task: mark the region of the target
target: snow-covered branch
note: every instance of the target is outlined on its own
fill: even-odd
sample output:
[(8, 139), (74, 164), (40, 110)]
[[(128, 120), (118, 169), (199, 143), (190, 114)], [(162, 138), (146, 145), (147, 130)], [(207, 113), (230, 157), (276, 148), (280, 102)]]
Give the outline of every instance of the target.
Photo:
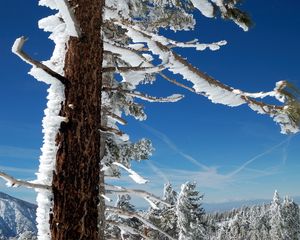
[[(300, 113), (299, 101), (287, 101), (284, 106), (278, 105), (273, 105), (258, 101), (254, 98), (261, 98), (262, 94), (263, 93), (247, 95), (242, 91), (228, 86), (206, 74), (195, 67), (167, 46), (168, 44), (158, 35), (146, 32), (140, 29), (136, 26), (132, 26), (127, 22), (116, 22), (117, 25), (127, 30), (126, 34), (136, 43), (146, 42), (153, 55), (158, 55), (160, 59), (164, 62), (168, 59), (170, 67), (167, 69), (174, 74), (180, 74), (184, 79), (193, 83), (193, 88), (197, 94), (201, 94), (207, 97), (214, 103), (218, 103), (233, 107), (239, 106), (246, 103), (251, 109), (259, 113), (271, 115), (272, 119), (280, 125), (282, 133), (295, 133), (299, 131)], [(266, 93), (266, 95), (272, 96), (271, 91), (270, 93)]]
[(69, 4), (68, 1), (69, 0), (55, 0), (57, 6), (61, 15), (67, 27), (66, 29), (68, 34), (71, 36), (75, 37), (79, 37), (81, 36), (81, 32), (79, 24), (78, 24), (72, 9)]
[(7, 186), (16, 187), (21, 186), (29, 188), (40, 189), (50, 190), (52, 188), (49, 186), (41, 184), (37, 184), (35, 183), (22, 180), (19, 180), (5, 173), (0, 171), (0, 177), (6, 181), (8, 183), (6, 184)]
[(135, 212), (127, 211), (116, 207), (108, 206), (106, 207), (106, 211), (117, 213), (119, 216), (130, 217), (135, 217), (141, 221), (142, 223), (155, 230), (159, 232), (168, 238), (172, 240), (176, 240), (175, 239), (165, 232), (158, 227), (153, 224), (143, 217), (142, 216)]
[(129, 177), (133, 179), (132, 180), (139, 184), (144, 184), (148, 182), (149, 182), (149, 181), (145, 179), (133, 170), (126, 167), (123, 164), (116, 162), (111, 163), (113, 164), (120, 167), (129, 173)]
[(181, 100), (184, 96), (180, 94), (172, 94), (171, 96), (165, 97), (158, 97), (150, 96), (146, 94), (141, 93), (141, 92), (124, 89), (121, 87), (109, 88), (111, 87), (103, 87), (103, 90), (106, 91), (119, 91), (134, 97), (150, 102), (176, 102)]
[(45, 65), (40, 62), (33, 59), (27, 54), (23, 51), (23, 47), (27, 39), (23, 36), (21, 37), (16, 39), (14, 43), (12, 48), (12, 52), (18, 56), (24, 61), (29, 64), (37, 68), (41, 69), (48, 74), (53, 77), (60, 81), (62, 84), (66, 85), (70, 83), (68, 79), (54, 71)]
[(138, 235), (142, 237), (143, 239), (148, 240), (153, 240), (153, 239), (148, 237), (142, 233), (142, 232), (123, 223), (118, 222), (110, 220), (105, 220), (106, 224), (108, 224), (113, 225), (117, 227), (121, 230), (126, 231), (124, 232), (129, 232), (131, 234)]
[(104, 107), (102, 109), (106, 115), (115, 120), (119, 123), (123, 125), (127, 125), (127, 121), (114, 113), (111, 112)]
[(133, 194), (141, 197), (144, 198), (152, 199), (165, 205), (171, 207), (171, 205), (153, 194), (143, 190), (139, 189), (130, 189), (119, 186), (112, 185), (108, 184), (105, 184), (105, 190), (109, 191), (107, 192), (112, 192), (120, 194), (126, 193), (131, 194)]
[(115, 134), (119, 136), (123, 136), (124, 134), (123, 132), (115, 128), (110, 127), (106, 126), (100, 126), (100, 131), (107, 133), (111, 133)]
[(128, 72), (132, 71), (144, 73), (149, 73), (158, 72), (162, 71), (168, 67), (168, 65), (167, 64), (163, 64), (159, 66), (148, 67), (144, 67), (138, 66), (134, 67), (128, 66), (130, 67), (105, 67), (102, 69), (104, 73), (105, 72), (120, 72), (118, 73), (124, 72)]

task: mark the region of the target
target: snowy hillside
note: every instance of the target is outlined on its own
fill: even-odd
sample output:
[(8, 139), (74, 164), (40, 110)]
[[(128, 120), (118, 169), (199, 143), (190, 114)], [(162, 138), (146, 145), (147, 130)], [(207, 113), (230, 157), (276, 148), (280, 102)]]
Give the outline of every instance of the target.
[(36, 234), (36, 229), (35, 216), (36, 206), (33, 204), (14, 198), (4, 193), (0, 192), (0, 240), (17, 239), (27, 239), (19, 237), (22, 235), (24, 237), (25, 235), (29, 236), (31, 232)]

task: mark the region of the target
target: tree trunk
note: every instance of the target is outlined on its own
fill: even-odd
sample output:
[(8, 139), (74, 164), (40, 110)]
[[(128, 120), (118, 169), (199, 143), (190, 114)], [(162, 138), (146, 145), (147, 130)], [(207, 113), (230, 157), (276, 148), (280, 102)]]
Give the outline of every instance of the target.
[(100, 186), (103, 185), (104, 178), (100, 174), (100, 154), (101, 140), (100, 136), (101, 112), (101, 95), (103, 46), (101, 38), (102, 12), (103, 0), (70, 0), (70, 5), (74, 7), (75, 12), (75, 16), (82, 32), (81, 38), (71, 37), (68, 43), (68, 49), (65, 59), (65, 76), (71, 82), (65, 89), (65, 93), (66, 99), (62, 106), (61, 115), (67, 117), (68, 121), (62, 123), (57, 138), (58, 149), (56, 161), (56, 171), (53, 177), (53, 183), (54, 205), (50, 220), (52, 240), (100, 240), (104, 239), (103, 227), (104, 223), (104, 204), (103, 199), (99, 197), (102, 192)]

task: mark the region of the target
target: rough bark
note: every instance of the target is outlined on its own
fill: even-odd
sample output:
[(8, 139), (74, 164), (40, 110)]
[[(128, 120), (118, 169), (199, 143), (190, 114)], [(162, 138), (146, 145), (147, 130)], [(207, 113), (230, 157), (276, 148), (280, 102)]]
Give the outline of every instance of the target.
[(101, 84), (102, 78), (101, 69), (103, 53), (100, 30), (102, 22), (102, 12), (103, 0), (71, 0), (69, 4), (75, 8), (75, 16), (80, 26), (82, 33), (80, 38), (71, 37), (68, 43), (68, 48), (65, 60), (65, 76), (70, 82), (65, 89), (66, 100), (63, 104), (61, 111), (61, 115), (68, 118), (68, 122), (62, 123), (57, 138), (58, 149), (56, 161), (56, 171), (53, 177), (53, 183), (54, 205), (50, 220), (52, 240), (100, 240), (104, 239), (103, 229), (104, 221), (104, 203), (99, 194), (103, 185), (103, 176), (100, 176), (100, 158), (101, 138), (100, 134), (101, 114)]

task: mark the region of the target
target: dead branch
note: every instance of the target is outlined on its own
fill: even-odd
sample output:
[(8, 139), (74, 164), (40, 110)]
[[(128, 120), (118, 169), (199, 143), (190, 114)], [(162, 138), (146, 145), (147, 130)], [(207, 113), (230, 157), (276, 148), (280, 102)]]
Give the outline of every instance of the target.
[(126, 229), (129, 233), (141, 236), (142, 237), (144, 238), (142, 239), (149, 240), (153, 240), (153, 239), (148, 237), (141, 232), (125, 224), (118, 222), (110, 220), (109, 220), (104, 221), (108, 224), (109, 224), (113, 225), (117, 227), (121, 230), (122, 229)]
[(120, 72), (118, 73), (125, 72), (130, 72), (130, 71), (146, 73), (153, 72), (158, 72), (162, 71), (168, 67), (168, 64), (164, 64), (157, 66), (145, 67), (137, 66), (119, 67), (115, 66), (107, 67), (102, 68), (102, 71), (105, 72)]
[(127, 121), (119, 116), (111, 112), (104, 107), (103, 110), (106, 115), (114, 119), (123, 125), (127, 125)]
[(105, 126), (100, 126), (100, 131), (105, 132), (111, 133), (115, 134), (119, 136), (123, 136), (124, 134), (123, 132), (117, 129), (111, 127)]
[(24, 45), (27, 40), (24, 36), (21, 37), (16, 39), (12, 48), (12, 52), (16, 54), (18, 56), (24, 61), (29, 64), (37, 68), (41, 69), (48, 74), (53, 77), (60, 81), (62, 84), (66, 85), (70, 84), (69, 80), (67, 79), (63, 76), (59, 74), (40, 62), (31, 58), (31, 57), (22, 50)]
[(105, 188), (108, 192), (109, 191), (116, 193), (127, 193), (136, 195), (142, 197), (147, 197), (151, 199), (155, 200), (169, 207), (171, 207), (171, 204), (168, 203), (158, 197), (153, 194), (143, 190), (137, 189), (130, 189), (118, 186), (107, 184), (105, 184)]
[(12, 186), (15, 187), (21, 186), (29, 188), (40, 189), (50, 190), (51, 188), (51, 187), (46, 185), (40, 184), (38, 184), (22, 180), (15, 179), (15, 178), (5, 173), (0, 171), (0, 177), (6, 181)]
[(158, 97), (150, 96), (146, 94), (140, 92), (124, 89), (121, 87), (110, 87), (104, 86), (102, 89), (102, 90), (107, 91), (117, 91), (122, 92), (129, 95), (151, 102), (168, 102), (177, 101), (181, 100), (184, 96), (183, 95), (179, 95), (175, 98), (172, 99), (172, 96), (166, 97)]
[(165, 236), (172, 240), (176, 240), (174, 238), (159, 228), (137, 213), (135, 212), (128, 211), (118, 208), (110, 206), (107, 206), (106, 209), (107, 211), (116, 213), (117, 214), (121, 216), (128, 217), (134, 217), (138, 219), (144, 224), (153, 229), (156, 230)]

